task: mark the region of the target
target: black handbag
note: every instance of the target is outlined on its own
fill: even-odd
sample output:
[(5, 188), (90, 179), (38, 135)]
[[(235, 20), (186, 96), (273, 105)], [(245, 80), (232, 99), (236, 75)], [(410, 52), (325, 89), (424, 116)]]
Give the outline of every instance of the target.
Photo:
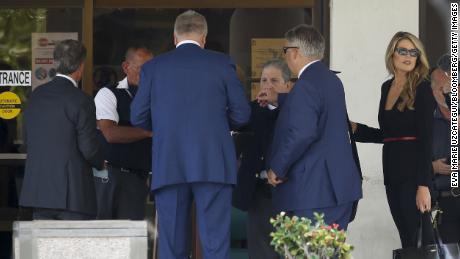
[(393, 251), (393, 259), (460, 259), (460, 245), (457, 243), (448, 244), (444, 244), (441, 239), (435, 222), (432, 229), (435, 238), (435, 244), (424, 246), (422, 246), (422, 221), (420, 221), (420, 226), (418, 230), (417, 237), (417, 247), (398, 249)]

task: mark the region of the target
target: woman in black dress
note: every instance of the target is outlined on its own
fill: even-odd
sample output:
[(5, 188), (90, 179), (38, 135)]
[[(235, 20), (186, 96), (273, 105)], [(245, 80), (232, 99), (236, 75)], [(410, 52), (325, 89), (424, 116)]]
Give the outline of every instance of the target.
[[(430, 218), (427, 212), (431, 211), (431, 197), (429, 188), (432, 184), (432, 141), (433, 113), (435, 104), (429, 81), (426, 80), (429, 71), (429, 67), (423, 45), (418, 38), (407, 32), (398, 32), (393, 37), (388, 46), (385, 57), (386, 67), (392, 78), (382, 84), (378, 118), (380, 129), (373, 129), (361, 124), (355, 124), (354, 139), (359, 142), (367, 142), (384, 143), (383, 150), (383, 169), (387, 198), (393, 219), (397, 227), (403, 248), (417, 246), (417, 231), (422, 217), (422, 225), (428, 230), (430, 226)], [(424, 244), (432, 243), (431, 231), (424, 231)], [(373, 135), (368, 133), (373, 131)]]

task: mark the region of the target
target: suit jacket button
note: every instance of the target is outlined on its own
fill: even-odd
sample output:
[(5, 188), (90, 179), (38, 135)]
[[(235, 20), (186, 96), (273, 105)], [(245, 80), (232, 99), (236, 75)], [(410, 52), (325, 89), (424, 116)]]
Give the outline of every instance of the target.
[(264, 157), (262, 156), (261, 155), (260, 160), (264, 160)]
[(259, 178), (259, 174), (255, 173), (257, 174), (255, 174), (256, 178)]

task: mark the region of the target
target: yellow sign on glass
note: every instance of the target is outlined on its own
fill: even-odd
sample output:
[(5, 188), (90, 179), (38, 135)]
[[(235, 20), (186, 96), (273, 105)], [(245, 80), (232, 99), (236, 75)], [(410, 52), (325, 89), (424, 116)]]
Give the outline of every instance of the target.
[(12, 119), (18, 116), (21, 110), (21, 102), (19, 96), (12, 92), (7, 92), (0, 93), (0, 118), (5, 119)]

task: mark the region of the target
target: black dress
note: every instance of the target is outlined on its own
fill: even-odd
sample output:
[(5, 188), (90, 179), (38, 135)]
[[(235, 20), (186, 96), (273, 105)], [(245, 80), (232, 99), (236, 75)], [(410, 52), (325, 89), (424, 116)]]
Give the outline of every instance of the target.
[[(423, 224), (428, 230), (430, 225), (429, 214), (421, 217), (416, 205), (416, 193), (418, 186), (432, 187), (432, 146), (433, 114), (435, 102), (429, 81), (422, 81), (417, 87), (414, 108), (413, 110), (407, 109), (400, 111), (396, 108), (401, 99), (398, 100), (391, 110), (384, 110), (387, 98), (393, 79), (390, 79), (382, 84), (378, 121), (381, 129), (375, 129), (359, 124), (353, 138), (359, 142), (365, 142), (384, 143), (382, 160), (383, 164), (384, 181), (388, 201), (393, 218), (398, 230), (403, 248), (415, 246), (418, 227), (422, 219)], [(424, 244), (431, 243), (431, 236), (429, 231), (424, 231)]]

